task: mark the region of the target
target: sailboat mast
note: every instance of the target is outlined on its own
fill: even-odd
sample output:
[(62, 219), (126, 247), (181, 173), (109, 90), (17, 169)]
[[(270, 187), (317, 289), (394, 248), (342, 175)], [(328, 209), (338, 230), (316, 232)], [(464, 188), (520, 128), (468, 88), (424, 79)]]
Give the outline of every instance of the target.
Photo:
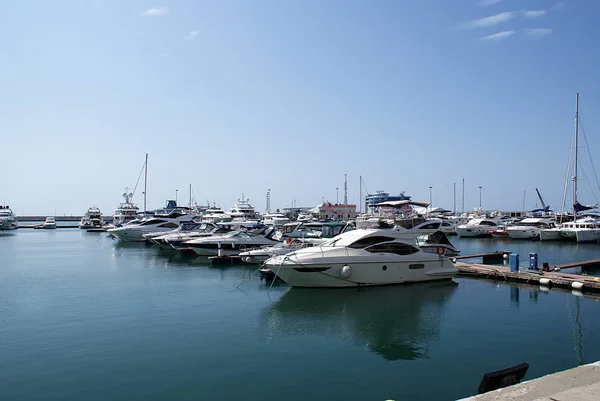
[(575, 126), (575, 134), (574, 165), (573, 188), (573, 213), (574, 221), (576, 220), (577, 210), (576, 211), (577, 197), (577, 181), (578, 147), (578, 113), (579, 95), (580, 94), (576, 93), (576, 103)]
[(363, 204), (362, 195), (362, 176), (359, 176), (359, 214), (362, 214), (362, 202)]
[(453, 186), (453, 214), (456, 214), (456, 184), (454, 181)]
[(189, 212), (192, 213), (192, 186), (193, 185), (189, 184)]
[(145, 173), (144, 192), (144, 214), (146, 214), (147, 204), (147, 187), (148, 167), (148, 153), (146, 153), (145, 158)]

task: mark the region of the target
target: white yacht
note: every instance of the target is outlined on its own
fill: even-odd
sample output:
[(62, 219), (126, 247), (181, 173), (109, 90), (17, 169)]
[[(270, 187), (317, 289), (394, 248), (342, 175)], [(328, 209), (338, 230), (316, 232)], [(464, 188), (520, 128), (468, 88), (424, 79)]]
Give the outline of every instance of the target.
[(230, 209), (229, 214), (234, 220), (258, 220), (260, 217), (258, 213), (254, 208), (249, 202), (249, 198), (244, 198), (243, 193), (241, 198), (237, 198), (237, 202), (235, 203), (234, 207)]
[(357, 229), (342, 234), (319, 246), (301, 249), (286, 255), (278, 256), (268, 259), (264, 264), (289, 285), (296, 287), (348, 287), (395, 284), (436, 280), (453, 278), (457, 270), (449, 258), (425, 252), (416, 247), (416, 237), (421, 234), (402, 227), (396, 227), (392, 229)]
[(496, 220), (488, 218), (474, 218), (469, 221), (465, 224), (460, 225), (456, 227), (457, 234), (461, 237), (490, 237), (493, 231), (498, 230), (498, 223)]
[(201, 256), (232, 256), (239, 255), (240, 253), (253, 248), (259, 248), (265, 246), (277, 245), (277, 241), (270, 238), (273, 228), (258, 228), (258, 229), (249, 231), (243, 230), (236, 230), (223, 235), (213, 235), (209, 237), (195, 239), (187, 241), (183, 244), (187, 246), (197, 254)]
[(505, 230), (511, 239), (523, 239), (530, 240), (539, 238), (541, 229), (548, 229), (554, 227), (554, 218), (546, 218), (528, 217), (513, 225), (506, 226)]
[(103, 231), (103, 226), (102, 213), (98, 207), (92, 205), (88, 210), (81, 220), (79, 224), (79, 229), (85, 229), (89, 231), (97, 231), (95, 230)]
[(125, 201), (119, 204), (119, 207), (115, 210), (113, 219), (113, 223), (114, 227), (118, 227), (124, 225), (129, 222), (138, 218), (139, 207), (132, 202), (133, 193), (128, 193), (126, 187), (126, 191), (122, 195)]
[(57, 228), (56, 224), (55, 219), (54, 217), (47, 217), (44, 222), (41, 226), (42, 229), (55, 229)]
[(263, 216), (263, 224), (276, 226), (278, 227), (290, 222), (290, 221), (284, 214), (280, 213), (268, 213), (264, 215)]
[(12, 230), (18, 228), (18, 223), (17, 219), (12, 211), (9, 206), (0, 206), (0, 230)]
[(575, 240), (579, 243), (586, 242), (596, 242), (600, 240), (600, 220), (596, 218), (588, 216), (577, 220), (573, 222), (563, 223), (561, 227), (561, 234), (569, 240)]
[(212, 223), (227, 222), (232, 220), (232, 217), (219, 208), (210, 208), (205, 210), (204, 214), (202, 216), (202, 221)]
[[(313, 242), (305, 242), (302, 238), (293, 239), (289, 236), (285, 241), (277, 243), (276, 245), (268, 246), (263, 247), (246, 251), (239, 254), (243, 262), (253, 264), (258, 264), (263, 262), (274, 256), (280, 255), (284, 255), (305, 247), (310, 247), (316, 244)], [(314, 239), (322, 243), (327, 241), (327, 239)]]
[[(315, 246), (319, 245), (340, 234), (354, 229), (354, 225), (349, 223), (337, 222), (329, 222), (325, 223), (319, 223), (320, 231), (309, 232), (310, 235), (293, 237), (284, 234), (281, 242), (273, 246), (265, 247), (246, 251), (239, 254), (243, 262), (250, 263), (258, 263), (263, 262), (273, 256), (286, 254), (301, 248)], [(308, 226), (313, 223), (307, 223)]]
[(184, 208), (176, 208), (164, 209), (158, 211), (151, 217), (144, 219), (137, 223), (131, 222), (120, 227), (117, 227), (107, 230), (111, 235), (121, 240), (128, 242), (145, 242), (144, 234), (163, 232), (173, 231), (178, 228), (181, 223), (192, 221), (195, 215), (187, 213)]
[(218, 228), (218, 226), (213, 223), (191, 221), (187, 222), (183, 222), (178, 228), (167, 232), (163, 231), (155, 232), (143, 235), (144, 238), (150, 242), (164, 249), (174, 249), (170, 242), (175, 242), (184, 240), (187, 241), (202, 236), (208, 235), (213, 228)]

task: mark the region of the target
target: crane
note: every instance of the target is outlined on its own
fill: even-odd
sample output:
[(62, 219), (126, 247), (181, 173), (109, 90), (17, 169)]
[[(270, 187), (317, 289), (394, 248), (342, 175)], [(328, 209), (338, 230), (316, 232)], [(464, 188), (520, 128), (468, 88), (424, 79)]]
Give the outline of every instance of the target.
[(535, 189), (538, 197), (541, 203), (543, 210), (543, 212), (549, 212), (550, 208), (549, 204), (547, 207), (538, 189), (537, 188)]

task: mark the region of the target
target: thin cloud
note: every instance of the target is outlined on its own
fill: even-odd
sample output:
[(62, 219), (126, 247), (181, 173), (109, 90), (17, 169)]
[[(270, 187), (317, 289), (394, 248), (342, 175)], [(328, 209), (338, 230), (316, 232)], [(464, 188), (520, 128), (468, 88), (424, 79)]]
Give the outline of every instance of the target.
[(503, 0), (482, 0), (477, 3), (478, 6), (483, 7), (490, 6), (498, 3)]
[(196, 37), (200, 32), (199, 30), (192, 30), (194, 31), (190, 31), (184, 38), (186, 40), (190, 40)]
[(502, 31), (494, 34), (483, 37), (479, 40), (486, 41), (498, 41), (509, 37), (515, 34), (515, 30), (505, 30), (507, 31)]
[(146, 16), (159, 16), (164, 14), (168, 12), (170, 8), (166, 7), (153, 7), (141, 13), (141, 15)]
[(563, 9), (565, 7), (565, 3), (564, 2), (561, 2), (557, 3), (553, 6), (551, 8), (552, 11), (557, 11)]
[(458, 27), (463, 28), (467, 28), (465, 29), (473, 28), (488, 27), (496, 25), (510, 20), (515, 17), (515, 12), (503, 12), (498, 14), (483, 18), (471, 21), (463, 24)]
[(548, 28), (535, 28), (533, 29), (525, 29), (525, 35), (528, 37), (538, 39), (536, 38), (541, 38), (550, 35), (553, 31), (552, 29)]
[(161, 58), (165, 58), (168, 57), (168, 53), (162, 53), (157, 57)]
[(533, 18), (537, 18), (542, 16), (546, 14), (546, 11), (544, 10), (525, 10), (527, 11), (523, 11), (523, 16), (526, 18), (532, 19)]

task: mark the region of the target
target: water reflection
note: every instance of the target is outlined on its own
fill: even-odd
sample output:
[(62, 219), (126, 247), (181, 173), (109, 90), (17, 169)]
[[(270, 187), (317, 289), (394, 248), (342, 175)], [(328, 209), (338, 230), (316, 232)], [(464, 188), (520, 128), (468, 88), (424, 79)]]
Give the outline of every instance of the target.
[(378, 354), (388, 361), (429, 358), (428, 344), (432, 339), (437, 341), (446, 303), (459, 286), (454, 281), (398, 286), (378, 287), (359, 289), (308, 289), (292, 288), (266, 310), (266, 330), (269, 339), (310, 334), (315, 334), (348, 339), (354, 343), (366, 345), (369, 350)]

